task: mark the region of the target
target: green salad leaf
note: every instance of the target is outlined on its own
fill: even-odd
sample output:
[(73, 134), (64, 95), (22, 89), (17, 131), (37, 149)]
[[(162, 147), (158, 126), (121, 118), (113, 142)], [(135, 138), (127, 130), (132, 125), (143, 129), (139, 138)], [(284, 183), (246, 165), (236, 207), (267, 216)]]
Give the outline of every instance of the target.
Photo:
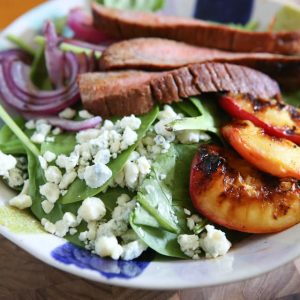
[(3, 106), (0, 105), (0, 117), (15, 135), (23, 145), (23, 146), (36, 156), (38, 156), (40, 153), (39, 149), (32, 143), (28, 137), (18, 125), (12, 118), (5, 110), (3, 107)]
[[(26, 149), (10, 128), (6, 125), (3, 125), (0, 130), (0, 151), (7, 154), (13, 154), (17, 155), (26, 154)], [(22, 128), (24, 124), (24, 119), (20, 118), (13, 119), (17, 125)]]
[(170, 149), (167, 153), (159, 155), (153, 165), (151, 173), (144, 181), (138, 191), (137, 200), (146, 211), (155, 218), (162, 228), (173, 233), (177, 233), (179, 229), (176, 223), (177, 221), (176, 217), (172, 208), (172, 192), (171, 188), (174, 175), (176, 160), (176, 152), (172, 145)]
[(0, 144), (0, 151), (1, 151), (6, 154), (17, 155), (25, 155), (26, 153), (26, 151), (22, 143), (17, 139), (13, 139), (4, 144)]
[(89, 197), (94, 196), (107, 189), (107, 188), (115, 176), (121, 171), (140, 140), (145, 134), (156, 119), (159, 111), (158, 107), (155, 107), (151, 112), (145, 115), (140, 117), (141, 121), (141, 126), (137, 132), (138, 136), (138, 141), (133, 145), (126, 150), (121, 153), (117, 158), (108, 164), (108, 166), (112, 172), (112, 176), (109, 181), (99, 188), (95, 189), (88, 187), (83, 180), (77, 179), (72, 183), (68, 190), (67, 194), (60, 199), (61, 203), (65, 204), (72, 203), (84, 200), (84, 199)]
[(119, 187), (115, 187), (113, 188), (109, 188), (104, 192), (99, 193), (97, 196), (98, 197), (102, 200), (105, 205), (106, 209), (107, 209), (107, 213), (105, 217), (107, 219), (110, 217), (114, 209), (117, 205), (117, 201), (118, 197), (122, 195), (122, 194), (126, 194), (130, 196), (131, 197), (133, 197), (133, 195), (128, 189)]
[(172, 200), (173, 205), (181, 206), (190, 210), (193, 210), (193, 206), (191, 201), (186, 199), (188, 197), (189, 199), (189, 184), (190, 172), (192, 161), (199, 147), (199, 144), (185, 145), (179, 144), (174, 146), (177, 152), (176, 163), (174, 173), (174, 183), (172, 189), (172, 194), (173, 202)]
[(175, 120), (168, 125), (170, 129), (174, 131), (189, 130), (200, 130), (217, 134), (219, 133), (218, 125), (218, 118), (215, 117), (212, 112), (212, 104), (208, 101), (201, 101), (196, 98), (190, 98), (191, 101), (198, 110), (201, 115), (197, 117), (192, 117)]
[(145, 11), (155, 11), (159, 10), (163, 8), (165, 4), (165, 0), (96, 0), (98, 3), (108, 7), (119, 9), (127, 9)]
[[(132, 228), (136, 233), (139, 237), (141, 239), (152, 249), (158, 253), (166, 256), (178, 258), (187, 258), (187, 256), (183, 254), (177, 241), (177, 234), (164, 230), (160, 228), (156, 228), (148, 226), (141, 225), (137, 225), (135, 221), (137, 217), (138, 211), (136, 210), (130, 215), (130, 224)], [(143, 218), (147, 214), (147, 210), (143, 214)], [(149, 214), (150, 218), (152, 216)]]
[(44, 45), (39, 47), (34, 57), (34, 59), (33, 63), (31, 67), (30, 77), (35, 86), (41, 89), (46, 90), (51, 90), (52, 86), (49, 78), (45, 60), (45, 49)]
[(189, 117), (197, 117), (202, 114), (201, 113), (194, 104), (190, 101), (184, 100), (185, 101), (178, 102), (173, 104), (174, 108), (177, 108), (179, 111), (180, 112)]
[(27, 153), (28, 161), (28, 169), (30, 188), (29, 193), (32, 199), (33, 203), (31, 207), (32, 212), (40, 221), (43, 217), (52, 222), (55, 222), (63, 218), (63, 212), (62, 207), (60, 203), (56, 202), (53, 210), (48, 214), (45, 213), (40, 203), (44, 200), (41, 195), (39, 191), (40, 186), (46, 183), (43, 170), (40, 165), (38, 158), (28, 151)]
[(57, 155), (57, 156), (61, 154), (68, 155), (73, 151), (76, 144), (76, 138), (74, 133), (63, 133), (56, 136), (55, 137), (55, 142), (44, 142), (41, 146), (41, 153), (43, 154), (47, 151), (53, 152), (53, 153)]
[[(130, 223), (133, 229), (140, 238), (151, 248), (162, 255), (179, 258), (188, 258), (183, 254), (177, 241), (178, 234), (191, 234), (186, 224), (186, 216), (184, 212), (185, 207), (195, 214), (189, 194), (189, 175), (191, 163), (199, 145), (175, 145), (170, 151), (169, 155), (161, 154), (157, 160), (157, 164), (153, 164), (153, 173), (157, 173), (164, 169), (167, 176), (165, 179), (160, 180), (150, 175), (148, 180), (152, 180), (152, 184), (156, 191), (152, 191), (152, 194), (148, 193), (144, 196), (144, 202), (141, 202), (138, 195), (137, 199), (140, 204), (132, 213), (130, 219)], [(152, 195), (167, 187), (168, 191), (167, 197), (169, 201), (161, 197), (159, 201), (164, 201), (164, 205), (168, 205), (168, 208), (153, 210), (156, 195)], [(177, 217), (176, 228), (176, 232), (166, 229), (166, 221), (170, 219), (170, 211)], [(205, 221), (203, 224), (199, 224), (199, 233), (205, 227)]]

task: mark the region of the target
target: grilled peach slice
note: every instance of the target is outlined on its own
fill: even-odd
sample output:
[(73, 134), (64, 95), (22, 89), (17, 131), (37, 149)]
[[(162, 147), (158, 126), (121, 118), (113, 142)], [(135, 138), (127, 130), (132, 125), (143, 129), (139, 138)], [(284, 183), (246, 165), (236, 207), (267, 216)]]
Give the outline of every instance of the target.
[(278, 138), (267, 135), (262, 128), (254, 126), (252, 122), (248, 121), (236, 121), (229, 124), (222, 128), (222, 133), (224, 137), (241, 156), (260, 170), (278, 177), (292, 177), (300, 180), (300, 147), (294, 143), (286, 139)]
[(190, 194), (194, 205), (197, 210), (211, 221), (227, 228), (243, 232), (252, 233), (269, 233), (278, 232), (288, 228), (300, 222), (300, 188), (296, 180), (292, 179), (282, 179), (271, 176), (258, 170), (235, 153), (220, 147), (211, 145), (208, 145), (200, 147), (194, 158), (191, 169), (190, 180)]
[(292, 106), (286, 105), (275, 100), (268, 101), (264, 100), (252, 99), (249, 97), (240, 95), (236, 96), (225, 95), (221, 97), (219, 101), (220, 105), (228, 114), (237, 119), (248, 120), (252, 122), (257, 126), (265, 130), (265, 132), (271, 135), (288, 139), (299, 145), (300, 143), (300, 110)]

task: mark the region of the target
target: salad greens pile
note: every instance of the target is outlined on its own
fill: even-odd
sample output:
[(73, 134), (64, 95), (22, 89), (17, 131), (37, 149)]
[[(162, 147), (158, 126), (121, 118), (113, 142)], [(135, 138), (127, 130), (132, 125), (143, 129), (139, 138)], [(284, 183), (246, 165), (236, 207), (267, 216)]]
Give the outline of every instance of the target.
[[(200, 144), (172, 144), (169, 150), (165, 153), (158, 154), (151, 168), (151, 172), (145, 179), (136, 192), (131, 191), (126, 188), (116, 187), (110, 187), (110, 183), (122, 169), (140, 141), (157, 121), (157, 116), (160, 110), (157, 106), (149, 113), (140, 117), (141, 125), (138, 131), (138, 139), (136, 143), (120, 154), (108, 164), (113, 174), (109, 181), (97, 189), (89, 188), (84, 181), (77, 178), (70, 186), (67, 193), (56, 202), (54, 208), (50, 213), (46, 214), (41, 205), (43, 198), (39, 191), (39, 187), (46, 183), (44, 172), (40, 165), (39, 157), (49, 151), (57, 155), (63, 154), (68, 155), (74, 149), (76, 142), (75, 133), (63, 132), (55, 137), (55, 142), (44, 141), (39, 147), (30, 141), (32, 130), (25, 129), (25, 120), (19, 117), (13, 120), (7, 113), (1, 106), (0, 111), (0, 118), (7, 124), (0, 129), (0, 151), (7, 154), (18, 155), (26, 155), (28, 163), (28, 173), (30, 189), (29, 193), (33, 201), (31, 208), (32, 213), (40, 220), (45, 218), (53, 223), (61, 220), (67, 211), (76, 214), (83, 200), (89, 197), (97, 196), (104, 202), (107, 209), (106, 218), (109, 218), (117, 204), (116, 199), (121, 195), (125, 193), (130, 195), (136, 199), (137, 205), (130, 216), (130, 225), (136, 233), (150, 248), (163, 255), (180, 258), (188, 258), (180, 249), (177, 239), (180, 234), (188, 234), (192, 231), (187, 227), (185, 209), (196, 214), (189, 196), (189, 175), (191, 162)], [(174, 110), (183, 115), (182, 119), (170, 123), (170, 130), (198, 130), (210, 132), (214, 134), (218, 133), (220, 119), (210, 99), (202, 100), (195, 98), (174, 104)], [(79, 238), (80, 232), (87, 230), (87, 223), (82, 221), (75, 236), (69, 234), (65, 237), (77, 245), (85, 246)], [(204, 228), (206, 221), (202, 220), (197, 226), (198, 235)]]

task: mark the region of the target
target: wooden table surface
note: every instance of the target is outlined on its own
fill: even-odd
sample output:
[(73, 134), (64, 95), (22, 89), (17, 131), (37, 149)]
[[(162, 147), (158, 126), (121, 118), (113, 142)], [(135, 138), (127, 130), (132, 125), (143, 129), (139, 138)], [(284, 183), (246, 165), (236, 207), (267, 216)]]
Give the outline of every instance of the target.
[[(0, 300), (58, 300), (62, 299), (75, 300), (111, 299), (138, 300), (150, 299), (191, 300), (195, 299), (199, 300), (246, 299), (252, 300), (257, 299), (283, 299), (300, 300), (300, 257), (299, 259), (268, 274), (247, 281), (221, 286), (208, 288), (177, 291), (165, 291), (159, 292), (119, 288), (95, 283), (67, 274), (48, 266), (34, 258), (0, 236)], [(0, 0), (0, 28), (4, 27), (12, 20), (23, 12), (41, 1), (42, 0)]]

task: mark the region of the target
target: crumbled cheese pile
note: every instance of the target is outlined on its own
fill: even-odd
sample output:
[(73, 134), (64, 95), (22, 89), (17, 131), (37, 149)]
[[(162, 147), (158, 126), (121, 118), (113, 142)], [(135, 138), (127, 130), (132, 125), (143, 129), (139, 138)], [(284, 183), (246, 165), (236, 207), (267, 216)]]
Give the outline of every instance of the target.
[(133, 151), (121, 172), (118, 173), (114, 179), (111, 185), (113, 187), (119, 186), (123, 188), (126, 187), (131, 190), (136, 190), (143, 181), (147, 174), (151, 173), (151, 167), (152, 161), (139, 153), (137, 151)]
[[(52, 210), (59, 197), (66, 194), (70, 185), (78, 178), (85, 181), (86, 185), (91, 188), (98, 188), (105, 184), (112, 176), (112, 172), (108, 166), (109, 162), (131, 146), (137, 141), (138, 137), (137, 131), (141, 125), (141, 120), (133, 115), (121, 119), (114, 124), (112, 121), (106, 120), (101, 128), (90, 129), (81, 131), (76, 135), (76, 145), (73, 151), (68, 155), (56, 155), (48, 151), (44, 155), (39, 157), (40, 163), (45, 175), (47, 182), (43, 185), (39, 187), (40, 194), (45, 197), (42, 205), (45, 213), (49, 214)], [(144, 174), (146, 169), (151, 169), (145, 158), (140, 157), (133, 160), (128, 161), (123, 171), (126, 175), (127, 187), (134, 188), (137, 184), (134, 179), (137, 165), (139, 173)], [(73, 117), (72, 111), (63, 111), (63, 117)], [(137, 178), (143, 179), (142, 175)]]
[[(192, 234), (182, 234), (178, 236), (177, 240), (183, 253), (192, 258), (193, 259), (199, 259), (202, 252), (204, 252), (207, 258), (214, 258), (225, 255), (231, 247), (231, 243), (228, 241), (224, 232), (215, 228), (214, 226), (210, 225), (206, 225), (205, 227), (199, 226), (203, 221), (198, 215), (190, 215), (191, 213), (185, 209), (185, 213), (190, 217), (187, 217), (187, 225), (189, 229), (194, 233)], [(202, 232), (201, 235), (198, 234)], [(203, 228), (205, 231), (203, 232)]]
[(201, 141), (206, 141), (211, 138), (205, 133), (199, 130), (185, 130), (174, 132), (168, 128), (168, 124), (176, 120), (183, 118), (183, 114), (177, 114), (170, 105), (165, 105), (163, 110), (159, 112), (158, 117), (158, 122), (148, 131), (146, 135), (141, 141), (138, 145), (136, 150), (139, 154), (144, 156), (155, 161), (155, 157), (159, 154), (168, 152), (171, 145), (171, 143), (192, 144), (198, 143)]
[(129, 226), (129, 217), (136, 204), (135, 200), (131, 200), (128, 195), (122, 194), (117, 200), (117, 206), (115, 207), (109, 220), (105, 219), (107, 212), (103, 201), (97, 197), (93, 197), (85, 199), (79, 209), (76, 216), (71, 213), (65, 213), (63, 219), (58, 221), (54, 224), (45, 219), (41, 220), (45, 230), (60, 237), (64, 237), (67, 233), (74, 235), (77, 231), (76, 227), (84, 220), (87, 224), (87, 231), (81, 232), (79, 236), (80, 240), (85, 243), (86, 248), (102, 257), (110, 257), (116, 260), (120, 258), (127, 260), (131, 260), (138, 257), (147, 249), (147, 245), (141, 240)]

